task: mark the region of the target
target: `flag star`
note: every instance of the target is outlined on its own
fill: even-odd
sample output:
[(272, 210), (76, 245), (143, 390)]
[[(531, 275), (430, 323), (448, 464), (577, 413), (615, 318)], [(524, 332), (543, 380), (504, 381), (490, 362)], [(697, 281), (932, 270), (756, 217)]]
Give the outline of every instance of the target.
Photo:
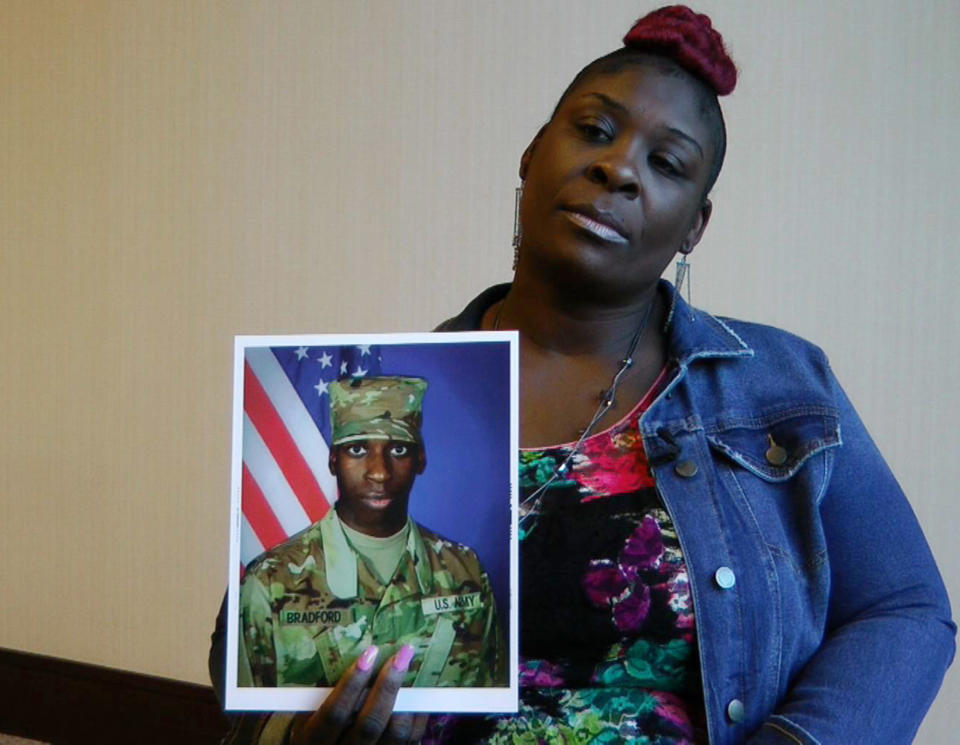
[(340, 374), (342, 375), (346, 375), (348, 371), (348, 363), (345, 361), (343, 361), (340, 366)]
[(317, 391), (319, 397), (327, 393), (328, 386), (328, 382), (325, 381), (321, 378), (318, 383), (314, 387)]
[(368, 371), (362, 368), (358, 365), (357, 368), (353, 374), (354, 377), (362, 377), (366, 375)]
[(322, 368), (332, 367), (332, 359), (331, 355), (324, 351), (318, 361), (321, 364)]
[(308, 356), (307, 351), (308, 347), (302, 346), (296, 350), (297, 359), (298, 361), (302, 360)]
[(361, 354), (361, 356), (370, 354), (370, 345), (356, 345)]

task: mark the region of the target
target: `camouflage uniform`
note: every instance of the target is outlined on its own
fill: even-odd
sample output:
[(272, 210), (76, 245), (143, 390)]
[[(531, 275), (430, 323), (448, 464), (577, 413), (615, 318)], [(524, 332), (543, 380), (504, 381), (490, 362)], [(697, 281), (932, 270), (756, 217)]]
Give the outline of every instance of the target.
[(502, 641), (491, 588), (473, 550), (444, 539), (410, 520), (406, 549), (389, 584), (383, 585), (360, 556), (350, 547), (334, 509), (325, 518), (261, 557), (250, 567), (242, 583), (240, 601), (241, 625), (238, 684), (242, 686), (330, 686), (371, 642), (381, 647), (381, 662), (407, 642), (417, 649), (404, 684), (420, 686), (507, 686)]

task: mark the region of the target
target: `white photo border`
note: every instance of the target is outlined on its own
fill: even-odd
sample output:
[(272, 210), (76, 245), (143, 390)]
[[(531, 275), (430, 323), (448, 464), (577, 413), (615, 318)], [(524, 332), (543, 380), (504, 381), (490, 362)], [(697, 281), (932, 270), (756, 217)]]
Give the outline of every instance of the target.
[(246, 349), (256, 347), (300, 347), (377, 345), (382, 346), (482, 343), (498, 342), (509, 344), (509, 418), (510, 422), (509, 465), (510, 474), (509, 589), (508, 627), (504, 635), (508, 643), (507, 670), (509, 683), (504, 687), (404, 687), (398, 694), (395, 710), (407, 712), (516, 713), (518, 705), (518, 483), (519, 339), (516, 331), (471, 331), (463, 332), (264, 335), (240, 335), (235, 337), (234, 350), (233, 407), (231, 474), (225, 709), (229, 711), (274, 711), (283, 712), (316, 710), (333, 688), (278, 687), (274, 688), (243, 687), (237, 686), (240, 576), (237, 569), (241, 564), (241, 503), (243, 424), (244, 363)]

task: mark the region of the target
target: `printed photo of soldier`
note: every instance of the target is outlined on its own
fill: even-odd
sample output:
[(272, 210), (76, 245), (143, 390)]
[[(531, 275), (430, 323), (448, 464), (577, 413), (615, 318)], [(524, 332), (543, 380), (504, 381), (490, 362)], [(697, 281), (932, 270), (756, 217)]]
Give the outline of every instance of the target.
[(428, 381), (419, 377), (382, 376), (344, 379), (328, 384), (331, 444), (328, 468), (337, 481), (338, 499), (322, 519), (251, 562), (240, 585), (237, 683), (241, 687), (325, 687), (334, 685), (344, 671), (371, 645), (377, 645), (381, 661), (400, 651), (410, 661), (405, 685), (421, 687), (482, 687), (507, 685), (506, 650), (489, 579), (472, 548), (442, 537), (412, 519), (408, 513), (416, 479), (427, 467), (427, 452), (422, 434), (422, 409)]

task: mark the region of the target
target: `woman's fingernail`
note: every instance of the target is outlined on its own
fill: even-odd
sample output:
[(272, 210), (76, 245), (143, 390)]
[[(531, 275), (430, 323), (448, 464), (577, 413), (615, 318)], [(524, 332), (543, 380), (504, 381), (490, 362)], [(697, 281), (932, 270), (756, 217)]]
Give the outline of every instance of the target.
[(415, 652), (414, 647), (408, 644), (404, 644), (394, 657), (393, 668), (399, 671), (405, 671), (407, 670)]
[(364, 651), (359, 658), (357, 664), (357, 668), (365, 672), (371, 669), (377, 657), (379, 651), (376, 645), (369, 645)]

